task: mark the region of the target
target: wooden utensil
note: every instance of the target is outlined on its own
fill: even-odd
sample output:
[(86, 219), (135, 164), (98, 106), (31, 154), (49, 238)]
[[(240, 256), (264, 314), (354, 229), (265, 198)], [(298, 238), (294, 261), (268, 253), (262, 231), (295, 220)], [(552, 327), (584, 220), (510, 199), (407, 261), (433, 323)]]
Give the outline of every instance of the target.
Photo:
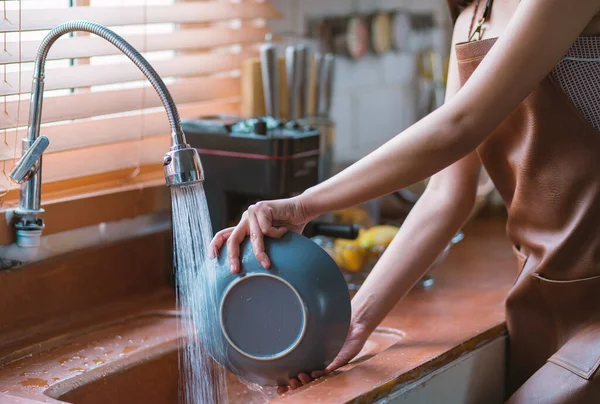
[(372, 14), (368, 17), (368, 21), (370, 36), (370, 51), (377, 55), (381, 55), (389, 51), (392, 47), (392, 39), (391, 16), (389, 12), (379, 12)]
[[(256, 57), (243, 61), (241, 68), (241, 112), (242, 116), (248, 118), (266, 115), (264, 92), (261, 64), (260, 58)], [(284, 118), (288, 116), (287, 97), (287, 81), (285, 73), (285, 59), (282, 57), (278, 57), (277, 62), (278, 82), (279, 118)]]

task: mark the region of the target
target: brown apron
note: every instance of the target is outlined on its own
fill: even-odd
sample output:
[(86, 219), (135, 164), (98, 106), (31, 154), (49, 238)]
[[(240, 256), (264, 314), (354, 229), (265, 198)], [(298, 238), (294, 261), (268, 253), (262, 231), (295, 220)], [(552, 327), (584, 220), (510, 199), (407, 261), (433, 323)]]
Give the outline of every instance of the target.
[[(549, 75), (477, 149), (482, 162), (505, 202), (508, 212), (507, 232), (514, 244), (519, 261), (520, 272), (506, 302), (507, 323), (509, 332), (508, 380), (507, 393), (518, 390), (510, 401), (521, 403), (600, 403), (600, 319), (600, 135), (582, 116)], [(495, 38), (456, 45), (456, 49), (461, 81), (463, 85), (495, 43)]]

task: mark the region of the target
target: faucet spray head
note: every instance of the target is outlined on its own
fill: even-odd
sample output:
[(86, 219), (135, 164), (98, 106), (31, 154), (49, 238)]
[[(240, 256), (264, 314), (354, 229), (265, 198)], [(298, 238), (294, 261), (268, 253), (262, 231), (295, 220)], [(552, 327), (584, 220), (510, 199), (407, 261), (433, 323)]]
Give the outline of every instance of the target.
[(175, 145), (164, 155), (163, 162), (167, 186), (182, 186), (202, 182), (204, 181), (204, 173), (198, 152), (193, 148), (188, 145)]

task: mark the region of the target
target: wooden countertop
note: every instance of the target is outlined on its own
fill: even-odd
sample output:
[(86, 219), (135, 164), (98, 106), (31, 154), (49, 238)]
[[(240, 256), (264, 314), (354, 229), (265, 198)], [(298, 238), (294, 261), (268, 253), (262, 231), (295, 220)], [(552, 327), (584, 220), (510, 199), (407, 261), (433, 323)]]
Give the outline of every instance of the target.
[(428, 289), (417, 287), (398, 304), (381, 325), (401, 330), (407, 335), (400, 342), (348, 371), (343, 370), (279, 398), (274, 401), (286, 403), (313, 403), (372, 402), (440, 368), (466, 353), (505, 333), (504, 300), (516, 277), (516, 260), (512, 253), (510, 242), (505, 234), (505, 220), (501, 218), (482, 218), (465, 227), (465, 239), (454, 247), (446, 261), (432, 273), (435, 279), (434, 285)]

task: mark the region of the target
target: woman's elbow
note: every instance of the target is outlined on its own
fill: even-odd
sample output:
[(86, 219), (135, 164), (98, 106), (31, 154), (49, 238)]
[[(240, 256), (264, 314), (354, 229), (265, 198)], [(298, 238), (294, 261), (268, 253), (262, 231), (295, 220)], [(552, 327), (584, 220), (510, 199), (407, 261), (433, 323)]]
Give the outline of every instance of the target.
[(443, 118), (446, 123), (444, 126), (445, 129), (443, 137), (445, 143), (441, 146), (447, 150), (452, 150), (455, 159), (457, 160), (465, 156), (475, 150), (487, 136), (487, 130), (479, 122), (476, 116), (468, 111), (458, 108), (449, 106), (448, 110), (443, 112), (447, 115)]
[(469, 216), (475, 204), (477, 193), (477, 183), (469, 184), (452, 181), (446, 181), (445, 183), (434, 186), (428, 186), (423, 198), (430, 202), (431, 206), (435, 206), (446, 214), (451, 214), (461, 218)]

